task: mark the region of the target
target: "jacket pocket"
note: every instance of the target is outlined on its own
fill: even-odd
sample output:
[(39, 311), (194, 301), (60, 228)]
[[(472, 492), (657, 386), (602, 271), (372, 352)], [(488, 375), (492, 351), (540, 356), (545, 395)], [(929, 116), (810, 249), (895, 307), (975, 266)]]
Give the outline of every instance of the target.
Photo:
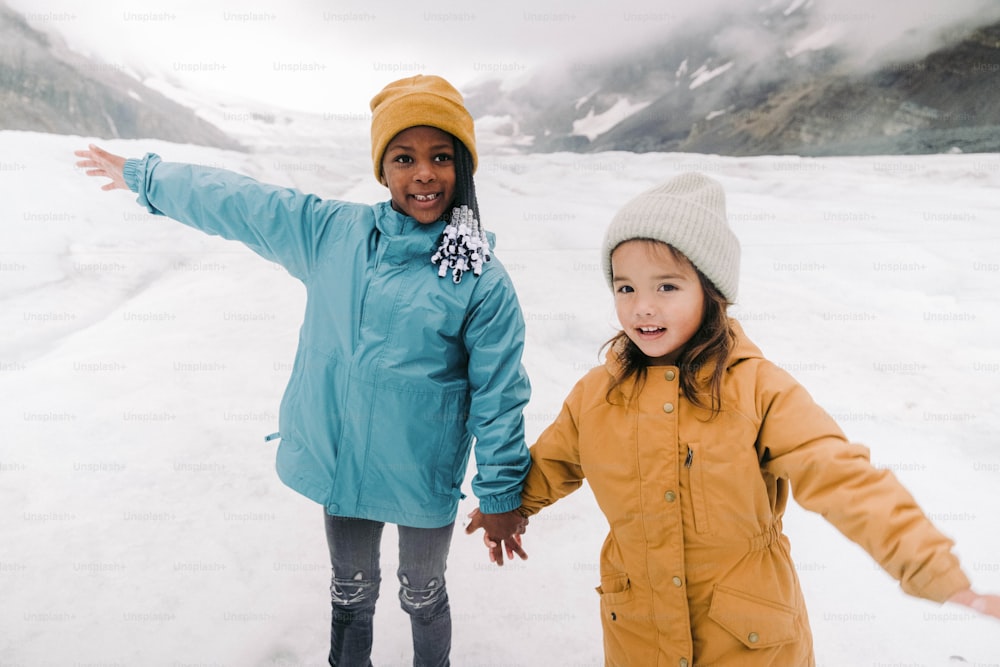
[(595, 589), (600, 596), (601, 620), (605, 658), (604, 664), (608, 666), (645, 665), (655, 664), (655, 657), (637, 654), (636, 636), (642, 636), (646, 629), (642, 624), (629, 578), (625, 572), (601, 576), (601, 585)]
[(434, 493), (458, 499), (465, 497), (460, 490), (465, 476), (471, 451), (471, 438), (466, 429), (469, 409), (468, 392), (467, 387), (461, 390), (445, 392), (437, 402), (439, 406), (429, 419), (436, 424), (439, 439), (434, 459)]
[(616, 574), (601, 576), (601, 584), (595, 589), (600, 596), (602, 605), (618, 605), (626, 603), (631, 600), (633, 595), (628, 575), (624, 573), (618, 573)]
[(773, 602), (718, 584), (715, 588), (708, 616), (749, 649), (759, 649), (782, 645), (799, 639), (798, 610), (779, 603)]

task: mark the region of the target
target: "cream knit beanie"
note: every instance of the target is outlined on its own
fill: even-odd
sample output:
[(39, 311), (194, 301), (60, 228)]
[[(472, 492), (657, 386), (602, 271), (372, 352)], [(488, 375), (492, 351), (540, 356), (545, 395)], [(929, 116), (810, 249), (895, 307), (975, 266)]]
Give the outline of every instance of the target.
[(626, 241), (636, 239), (648, 239), (665, 242), (682, 253), (708, 278), (730, 303), (735, 302), (738, 290), (740, 246), (726, 219), (725, 193), (718, 182), (699, 173), (689, 172), (680, 175), (639, 195), (630, 201), (616, 214), (607, 230), (602, 248), (602, 263), (608, 285), (612, 284), (611, 254), (617, 246)]

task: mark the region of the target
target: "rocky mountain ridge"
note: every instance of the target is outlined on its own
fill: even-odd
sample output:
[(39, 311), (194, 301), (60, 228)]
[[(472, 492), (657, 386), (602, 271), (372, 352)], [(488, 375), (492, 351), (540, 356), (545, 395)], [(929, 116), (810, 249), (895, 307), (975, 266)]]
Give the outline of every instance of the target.
[(35, 29), (21, 15), (0, 2), (0, 129), (33, 131), (110, 138), (156, 138), (171, 141), (239, 150), (240, 144), (218, 128), (197, 116), (194, 111), (145, 86), (118, 66), (92, 61), (69, 50), (58, 37)]
[(670, 151), (740, 155), (779, 154), (819, 155), (936, 153), (957, 150), (968, 152), (1000, 152), (1000, 22), (950, 35), (946, 43), (917, 59), (887, 61), (874, 68), (859, 67), (835, 41), (817, 44), (815, 35), (801, 36), (809, 23), (806, 9), (789, 15), (776, 12), (755, 17), (757, 39), (750, 55), (724, 38), (727, 28), (717, 23), (700, 24), (606, 62), (556, 66), (512, 90), (504, 90), (499, 80), (483, 82), (466, 96), (476, 116), (506, 116), (517, 141), (535, 151)]

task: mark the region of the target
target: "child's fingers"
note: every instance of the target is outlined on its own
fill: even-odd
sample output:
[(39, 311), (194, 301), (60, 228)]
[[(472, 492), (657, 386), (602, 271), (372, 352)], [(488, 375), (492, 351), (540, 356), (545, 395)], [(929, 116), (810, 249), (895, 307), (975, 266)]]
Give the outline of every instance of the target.
[(515, 552), (521, 560), (526, 560), (528, 556), (522, 547), (520, 539), (516, 540), (517, 541), (511, 540), (507, 541), (506, 544), (508, 552), (508, 559), (513, 560)]
[(1000, 618), (1000, 597), (993, 595), (979, 595), (970, 605), (970, 607), (980, 613), (991, 616), (996, 618)]
[(515, 534), (503, 541), (503, 547), (506, 552), (508, 560), (513, 561), (515, 553), (523, 560), (527, 560), (527, 555), (523, 550), (520, 536)]
[(475, 508), (466, 515), (470, 520), (465, 529), (465, 533), (470, 535), (483, 526), (482, 520), (482, 516), (478, 508)]
[(503, 566), (503, 552), (501, 544), (494, 540), (484, 531), (483, 541), (488, 550), (490, 561), (499, 566)]

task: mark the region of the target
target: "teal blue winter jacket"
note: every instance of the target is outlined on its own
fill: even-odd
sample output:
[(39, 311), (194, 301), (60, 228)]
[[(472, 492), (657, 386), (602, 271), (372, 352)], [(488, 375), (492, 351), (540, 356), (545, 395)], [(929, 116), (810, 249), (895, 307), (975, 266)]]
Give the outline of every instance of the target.
[(374, 206), (322, 199), (287, 188), (267, 185), (229, 171), (163, 161), (149, 153), (143, 159), (126, 161), (125, 180), (149, 212), (165, 215), (206, 232), (242, 242), (258, 254), (283, 266), (307, 288), (307, 303), (293, 369), (280, 406), (277, 472), (285, 484), (326, 507), (327, 513), (419, 527), (439, 527), (454, 521), (474, 438), (477, 472), (471, 485), (484, 513), (501, 513), (517, 508), (530, 459), (524, 440), (522, 411), (529, 398), (529, 383), (521, 362), (525, 325), (510, 277), (497, 258), (486, 264), (480, 277), (469, 274), (458, 284), (439, 276), (430, 260), (445, 223), (422, 225), (383, 202)]

